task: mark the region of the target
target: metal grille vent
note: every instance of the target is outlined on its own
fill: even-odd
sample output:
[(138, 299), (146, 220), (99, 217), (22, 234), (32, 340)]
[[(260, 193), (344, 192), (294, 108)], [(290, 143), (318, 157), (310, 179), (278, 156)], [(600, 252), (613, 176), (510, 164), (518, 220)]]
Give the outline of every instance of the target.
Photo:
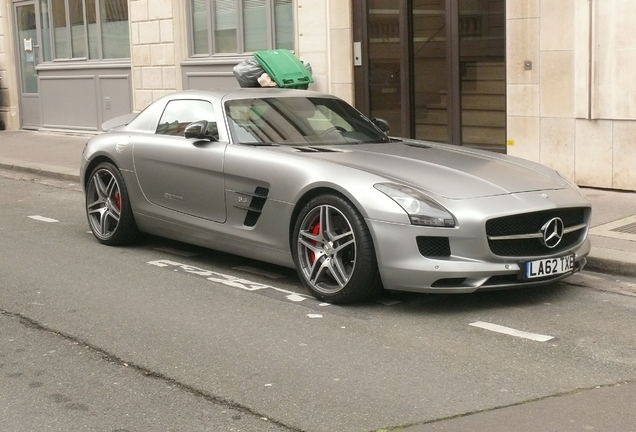
[(595, 227), (590, 230), (590, 234), (632, 241), (636, 241), (636, 214), (619, 220), (614, 221)]
[(269, 188), (260, 187), (256, 187), (249, 204), (249, 210), (248, 210), (244, 220), (244, 225), (250, 227), (255, 226), (260, 216), (265, 203), (267, 200), (267, 196), (269, 192)]
[(449, 257), (451, 254), (449, 239), (446, 237), (434, 237), (418, 236), (416, 239), (419, 251), (422, 256), (427, 257)]
[(611, 230), (611, 231), (628, 234), (636, 234), (636, 222), (630, 224), (619, 227), (612, 229)]
[[(489, 220), (486, 224), (487, 235), (495, 237), (500, 236), (513, 236), (539, 233), (546, 222), (555, 217), (561, 218), (565, 228), (574, 227), (585, 224), (589, 216), (589, 208), (569, 208), (567, 209), (558, 209), (508, 216)], [(565, 234), (557, 247), (552, 249), (545, 246), (539, 238), (526, 238), (502, 240), (489, 240), (490, 249), (495, 255), (516, 257), (535, 256), (558, 253), (571, 247), (584, 239), (585, 227), (575, 231)]]
[(502, 217), (489, 220), (486, 224), (487, 235), (492, 236), (503, 236), (508, 235), (537, 233), (546, 222), (554, 217), (558, 217), (562, 219), (565, 227), (574, 226), (585, 222), (585, 208), (571, 208), (569, 209), (560, 209), (536, 212)]

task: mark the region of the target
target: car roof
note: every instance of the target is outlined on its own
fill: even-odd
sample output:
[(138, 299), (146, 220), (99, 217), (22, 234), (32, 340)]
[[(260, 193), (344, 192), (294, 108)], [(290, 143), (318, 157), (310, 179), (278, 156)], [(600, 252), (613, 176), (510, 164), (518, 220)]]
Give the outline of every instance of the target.
[(163, 97), (171, 99), (213, 99), (215, 98), (224, 100), (231, 99), (270, 98), (268, 97), (325, 97), (334, 98), (335, 96), (328, 94), (309, 90), (278, 88), (269, 87), (271, 88), (245, 88), (223, 89), (201, 90), (194, 89), (175, 92)]
[(150, 124), (155, 116), (159, 117), (164, 106), (170, 101), (175, 100), (203, 100), (216, 101), (220, 103), (229, 100), (263, 98), (304, 97), (316, 97), (338, 99), (334, 96), (329, 94), (306, 90), (297, 89), (275, 88), (236, 88), (232, 89), (224, 89), (202, 90), (193, 89), (174, 92), (163, 96), (152, 103), (140, 113), (135, 115), (131, 119), (130, 115), (125, 116), (121, 116), (105, 123), (102, 127), (106, 130), (125, 124), (127, 129), (143, 131), (150, 130), (153, 126)]

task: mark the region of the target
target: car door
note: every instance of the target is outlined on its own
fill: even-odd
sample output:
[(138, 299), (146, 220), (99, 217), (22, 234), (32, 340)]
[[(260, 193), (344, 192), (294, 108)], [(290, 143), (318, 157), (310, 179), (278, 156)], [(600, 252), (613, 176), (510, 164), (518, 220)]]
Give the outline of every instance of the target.
[(216, 117), (213, 105), (205, 100), (178, 99), (169, 101), (162, 114), (154, 135), (135, 139), (133, 153), (134, 165), (140, 187), (147, 199), (154, 204), (185, 214), (217, 222), (224, 222), (226, 218), (223, 167), (226, 142), (189, 139), (184, 138), (184, 129), (192, 121), (207, 120), (212, 128), (216, 127)]

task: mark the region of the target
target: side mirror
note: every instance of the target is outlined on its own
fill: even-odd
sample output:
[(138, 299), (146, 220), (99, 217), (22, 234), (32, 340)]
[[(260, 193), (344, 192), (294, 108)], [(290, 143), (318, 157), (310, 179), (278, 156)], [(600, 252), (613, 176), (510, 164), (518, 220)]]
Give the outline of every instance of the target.
[(375, 117), (371, 119), (371, 120), (374, 125), (379, 128), (382, 132), (387, 133), (390, 131), (390, 127), (389, 123), (385, 120), (380, 118), (375, 118)]
[(203, 140), (216, 141), (218, 140), (218, 130), (215, 122), (209, 122), (205, 120), (200, 120), (191, 123), (187, 125), (184, 131), (185, 138), (191, 138)]

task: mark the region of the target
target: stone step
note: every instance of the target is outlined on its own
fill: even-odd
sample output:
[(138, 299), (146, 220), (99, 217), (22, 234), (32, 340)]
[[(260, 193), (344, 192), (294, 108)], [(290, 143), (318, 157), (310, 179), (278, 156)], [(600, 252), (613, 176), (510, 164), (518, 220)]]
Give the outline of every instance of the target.
[(434, 141), (441, 142), (446, 142), (448, 135), (448, 130), (446, 125), (430, 125), (416, 124), (416, 135), (417, 139)]
[(505, 128), (472, 126), (463, 127), (462, 136), (464, 142), (486, 144), (498, 144), (505, 145), (506, 141), (506, 132)]
[[(506, 128), (469, 126), (463, 128), (462, 135), (464, 143), (470, 143), (473, 145), (487, 146), (492, 147), (505, 146), (506, 140)], [(416, 124), (416, 136), (418, 139), (445, 142), (448, 135), (448, 130), (446, 125), (422, 124)]]
[(501, 62), (463, 62), (463, 68), (462, 79), (492, 80), (506, 80), (506, 72), (505, 63)]
[(504, 79), (490, 80), (462, 79), (462, 83), (461, 85), (463, 93), (469, 93), (471, 92), (476, 93), (499, 94), (505, 94), (506, 88), (506, 82)]
[[(468, 93), (466, 94), (462, 94), (461, 103), (463, 109), (473, 109), (496, 110), (505, 110), (506, 102), (506, 98), (505, 94)], [(440, 103), (429, 107), (433, 108), (446, 108), (448, 95), (445, 91), (441, 96)]]
[[(462, 121), (464, 125), (473, 126), (482, 126), (505, 127), (506, 123), (506, 115), (504, 110), (464, 110), (462, 114)], [(448, 111), (444, 108), (417, 108), (415, 115), (416, 124), (448, 124)]]

